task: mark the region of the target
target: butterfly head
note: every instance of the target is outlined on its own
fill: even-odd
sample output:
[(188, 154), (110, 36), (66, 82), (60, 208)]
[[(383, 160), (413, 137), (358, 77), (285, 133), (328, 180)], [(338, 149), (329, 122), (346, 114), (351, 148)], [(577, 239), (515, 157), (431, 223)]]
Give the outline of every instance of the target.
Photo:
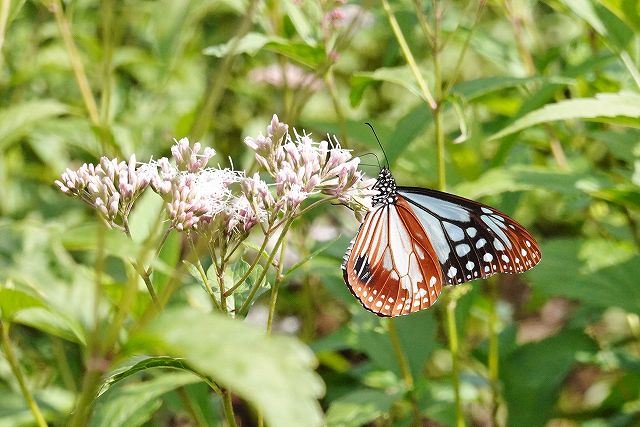
[(380, 204), (390, 204), (395, 203), (397, 196), (397, 190), (395, 180), (389, 169), (383, 168), (380, 172), (373, 189), (378, 191), (378, 193), (372, 197), (372, 204), (374, 207)]

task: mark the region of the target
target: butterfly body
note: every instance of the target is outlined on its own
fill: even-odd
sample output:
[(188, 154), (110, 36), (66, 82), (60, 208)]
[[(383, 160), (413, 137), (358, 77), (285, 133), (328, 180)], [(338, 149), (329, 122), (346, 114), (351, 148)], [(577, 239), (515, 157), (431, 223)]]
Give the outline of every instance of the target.
[(387, 168), (381, 170), (373, 189), (378, 191), (372, 198), (372, 208), (365, 217), (343, 260), (343, 276), (348, 287), (365, 308), (381, 316), (395, 316), (404, 315), (430, 307), (437, 299), (444, 284), (453, 285), (480, 278), (484, 278), (496, 273), (518, 273), (530, 269), (540, 261), (541, 255), (538, 244), (526, 229), (508, 216), (486, 205), (451, 194), (429, 189), (398, 186)]

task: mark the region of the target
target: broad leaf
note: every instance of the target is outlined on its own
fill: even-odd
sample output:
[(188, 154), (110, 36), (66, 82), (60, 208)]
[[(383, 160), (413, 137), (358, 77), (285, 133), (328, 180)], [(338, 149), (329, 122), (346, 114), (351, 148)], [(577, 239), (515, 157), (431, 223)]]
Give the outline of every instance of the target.
[(147, 352), (153, 352), (183, 358), (195, 369), (250, 402), (263, 413), (268, 424), (280, 426), (319, 426), (323, 421), (317, 399), (322, 395), (324, 387), (314, 370), (315, 360), (310, 350), (292, 337), (267, 336), (263, 332), (215, 313), (206, 314), (186, 308), (167, 310), (146, 329), (133, 338), (130, 344), (133, 348), (140, 348)]
[(505, 391), (503, 395), (509, 409), (509, 420), (508, 425), (529, 426), (542, 426), (552, 416), (553, 410), (562, 382), (576, 361), (576, 356), (578, 352), (595, 350), (595, 344), (585, 335), (581, 332), (568, 330), (560, 334), (536, 343), (525, 344), (508, 355), (505, 360), (501, 361), (500, 370), (500, 375)]
[(67, 106), (57, 101), (51, 100), (40, 100), (38, 101), (29, 101), (14, 105), (0, 112), (0, 150), (5, 148), (16, 140), (32, 130), (34, 126), (45, 119), (61, 115), (68, 111)]
[(146, 423), (159, 408), (161, 404), (159, 397), (168, 392), (182, 386), (202, 380), (194, 374), (183, 372), (181, 373), (166, 373), (154, 379), (140, 383), (129, 384), (112, 388), (97, 399), (95, 403), (95, 408), (89, 424), (90, 427), (136, 427)]

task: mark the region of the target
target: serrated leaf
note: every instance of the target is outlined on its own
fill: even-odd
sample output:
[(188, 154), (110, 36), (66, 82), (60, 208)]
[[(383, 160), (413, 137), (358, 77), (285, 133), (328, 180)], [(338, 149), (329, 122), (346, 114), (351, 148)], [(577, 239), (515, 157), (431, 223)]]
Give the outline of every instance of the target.
[(37, 101), (29, 101), (14, 105), (0, 112), (0, 150), (2, 150), (27, 133), (37, 124), (45, 119), (58, 116), (69, 111), (66, 105), (54, 100), (39, 100)]
[(628, 93), (620, 93), (614, 94), (602, 93), (593, 98), (581, 98), (562, 101), (548, 105), (527, 114), (488, 138), (490, 140), (498, 139), (538, 124), (546, 123), (560, 120), (581, 119), (616, 118), (623, 118), (628, 119), (623, 124), (640, 128), (640, 96)]
[(89, 427), (137, 427), (148, 421), (153, 413), (160, 407), (161, 403), (158, 399), (162, 395), (179, 387), (202, 380), (192, 373), (180, 372), (182, 373), (166, 373), (159, 377), (142, 383), (129, 384), (121, 387), (114, 387), (99, 397), (95, 403), (95, 408), (89, 423)]
[(270, 425), (300, 427), (322, 425), (322, 415), (317, 400), (322, 394), (324, 388), (320, 379), (314, 371), (315, 361), (311, 351), (294, 337), (268, 336), (262, 332), (238, 321), (232, 320), (216, 313), (202, 313), (192, 309), (168, 309), (146, 329), (133, 338), (129, 344), (133, 348), (141, 348), (148, 353), (152, 352), (186, 359), (190, 366), (251, 403), (264, 414), (266, 422)]

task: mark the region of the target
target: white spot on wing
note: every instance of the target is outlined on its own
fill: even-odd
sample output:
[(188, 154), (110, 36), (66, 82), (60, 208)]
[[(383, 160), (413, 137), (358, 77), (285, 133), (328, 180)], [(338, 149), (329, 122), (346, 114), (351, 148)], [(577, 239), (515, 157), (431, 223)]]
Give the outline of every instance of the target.
[(455, 277), (456, 273), (457, 273), (457, 269), (455, 267), (451, 266), (448, 271), (447, 274), (449, 278), (451, 278)]
[(469, 245), (467, 244), (460, 244), (456, 246), (456, 252), (458, 255), (459, 256), (463, 256), (469, 253), (470, 251), (471, 250)]
[(460, 241), (464, 239), (464, 234), (462, 229), (456, 225), (445, 221), (443, 224), (446, 231), (449, 236), (454, 241)]

